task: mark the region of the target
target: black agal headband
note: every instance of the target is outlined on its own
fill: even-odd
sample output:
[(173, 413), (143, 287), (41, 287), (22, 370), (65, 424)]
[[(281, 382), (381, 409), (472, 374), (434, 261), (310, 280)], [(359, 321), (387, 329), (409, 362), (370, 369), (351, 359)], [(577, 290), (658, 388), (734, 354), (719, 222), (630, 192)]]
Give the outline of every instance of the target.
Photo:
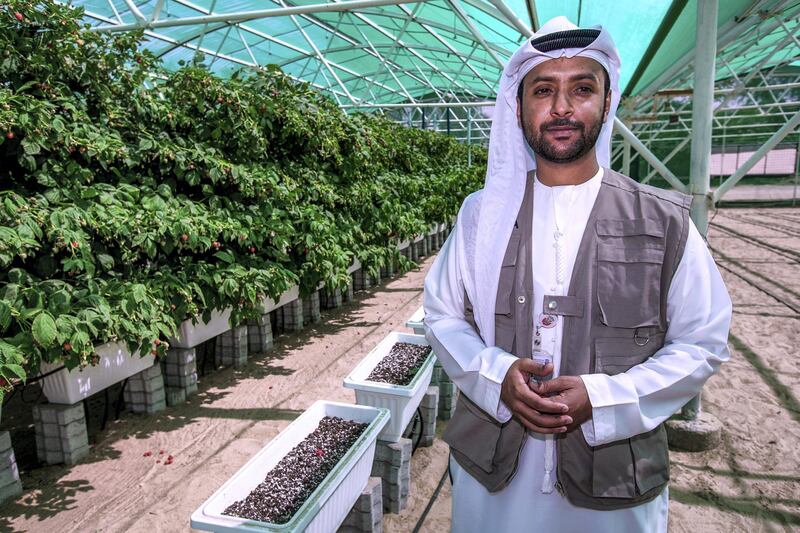
[(595, 29), (575, 29), (555, 32), (530, 40), (532, 47), (541, 52), (549, 52), (553, 50), (571, 48), (584, 48), (594, 42), (601, 32), (601, 30)]

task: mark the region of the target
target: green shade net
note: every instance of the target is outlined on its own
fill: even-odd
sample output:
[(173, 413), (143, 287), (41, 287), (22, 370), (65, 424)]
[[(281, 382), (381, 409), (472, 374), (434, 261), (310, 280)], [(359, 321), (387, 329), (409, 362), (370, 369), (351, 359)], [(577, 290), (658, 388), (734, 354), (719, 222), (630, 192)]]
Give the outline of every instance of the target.
[[(522, 33), (487, 0), (432, 0), (424, 2), (367, 7), (345, 12), (322, 12), (264, 18), (235, 22), (221, 21), (147, 29), (143, 47), (160, 57), (169, 69), (196, 60), (223, 77), (241, 68), (277, 64), (289, 75), (327, 92), (341, 105), (398, 103), (429, 100), (483, 100), (495, 97), (503, 64), (525, 39)], [(668, 0), (554, 0), (542, 1), (508, 0), (504, 3), (526, 27), (531, 27), (531, 5), (540, 24), (560, 14), (583, 26), (601, 25), (609, 29), (618, 46), (622, 60), (621, 85), (633, 96), (670, 86), (684, 86), (692, 81), (669, 76), (694, 52), (697, 0), (675, 2)], [(156, 7), (160, 8), (157, 20), (177, 20), (182, 18), (321, 4), (323, 0), (283, 2), (247, 0), (222, 1), (212, 0), (139, 0), (134, 3), (145, 19), (152, 19)], [(771, 50), (768, 44), (786, 39), (785, 31), (769, 20), (757, 22), (760, 40), (750, 52), (739, 54), (716, 74), (721, 78), (732, 77), (732, 72), (743, 73), (759, 64)], [(124, 0), (73, 1), (86, 10), (86, 21), (95, 26), (134, 24), (137, 18)], [(737, 32), (737, 17), (751, 15), (752, 0), (727, 0), (719, 2), (718, 30), (721, 37), (730, 31)], [(790, 40), (785, 50), (769, 58), (773, 63), (799, 56), (797, 43)], [(798, 24), (796, 17), (785, 22), (791, 30)], [(753, 25), (753, 15), (742, 22)]]

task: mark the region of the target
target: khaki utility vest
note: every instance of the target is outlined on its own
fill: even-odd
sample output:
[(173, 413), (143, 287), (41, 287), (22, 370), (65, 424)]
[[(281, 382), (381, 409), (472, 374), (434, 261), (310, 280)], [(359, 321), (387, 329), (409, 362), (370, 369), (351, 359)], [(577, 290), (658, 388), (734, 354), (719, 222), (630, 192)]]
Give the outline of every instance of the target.
[[(496, 302), (496, 346), (518, 357), (531, 357), (533, 334), (532, 297), (544, 298), (544, 309), (564, 319), (560, 375), (577, 375), (593, 373), (617, 374), (644, 362), (665, 344), (667, 297), (671, 281), (684, 250), (689, 227), (690, 197), (640, 184), (616, 172), (604, 169), (601, 186), (580, 244), (567, 296), (533, 294), (531, 255), (533, 195), (533, 177), (530, 173), (523, 202), (503, 259)], [(557, 489), (576, 506), (601, 510), (621, 509), (655, 499), (669, 480), (669, 461), (666, 434), (663, 424), (649, 432), (594, 448), (586, 443), (581, 428), (557, 436)], [(454, 459), (490, 492), (502, 490), (514, 477), (527, 430), (514, 418), (502, 425), (462, 393), (443, 437), (450, 446)], [(477, 332), (470, 301), (465, 297), (465, 316)]]

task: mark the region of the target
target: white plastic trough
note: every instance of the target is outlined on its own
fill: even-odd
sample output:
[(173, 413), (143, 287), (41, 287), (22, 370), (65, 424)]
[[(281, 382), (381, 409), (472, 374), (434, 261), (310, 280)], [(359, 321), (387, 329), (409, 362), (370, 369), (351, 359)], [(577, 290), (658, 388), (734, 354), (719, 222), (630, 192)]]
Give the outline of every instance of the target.
[(420, 335), (424, 336), (425, 333), (424, 328), (424, 310), (423, 306), (420, 306), (405, 323), (406, 327), (413, 330), (415, 335)]
[[(368, 480), (373, 462), (377, 435), (389, 420), (389, 411), (383, 409), (326, 401), (317, 401), (282, 431), (249, 461), (191, 515), (191, 528), (215, 532), (313, 532), (324, 533), (336, 531), (353, 506)], [(263, 481), (266, 475), (288, 452), (314, 430), (324, 416), (336, 416), (361, 423), (370, 423), (367, 429), (294, 515), (290, 521), (284, 524), (266, 523), (221, 514), (228, 506), (244, 498), (259, 484)]]
[(354, 259), (352, 264), (348, 267), (347, 271), (348, 275), (360, 269), (362, 265), (358, 259)]
[(212, 310), (209, 322), (204, 323), (201, 316), (195, 325), (191, 319), (183, 321), (179, 329), (177, 337), (170, 337), (169, 342), (171, 347), (180, 348), (192, 348), (231, 329), (229, 322), (232, 309), (228, 308), (224, 310)]
[[(94, 349), (100, 359), (99, 364), (69, 371), (65, 368), (43, 378), (42, 383), (43, 392), (50, 403), (72, 405), (125, 379), (154, 365), (155, 358), (148, 354), (142, 357), (137, 353), (132, 355), (128, 349), (126, 344), (122, 342), (105, 343)], [(40, 369), (42, 375), (61, 367), (62, 363), (42, 363)]]
[(435, 356), (432, 352), (409, 384), (405, 386), (369, 381), (367, 378), (376, 365), (388, 354), (395, 343), (402, 342), (428, 346), (426, 339), (422, 336), (391, 332), (368, 354), (344, 380), (343, 385), (355, 390), (357, 404), (390, 409), (391, 419), (378, 437), (382, 441), (398, 442), (419, 405), (431, 380)]
[(299, 286), (294, 285), (281, 295), (278, 300), (273, 300), (269, 298), (263, 298), (260, 303), (260, 311), (262, 314), (266, 314), (275, 310), (292, 301), (297, 299), (299, 296)]

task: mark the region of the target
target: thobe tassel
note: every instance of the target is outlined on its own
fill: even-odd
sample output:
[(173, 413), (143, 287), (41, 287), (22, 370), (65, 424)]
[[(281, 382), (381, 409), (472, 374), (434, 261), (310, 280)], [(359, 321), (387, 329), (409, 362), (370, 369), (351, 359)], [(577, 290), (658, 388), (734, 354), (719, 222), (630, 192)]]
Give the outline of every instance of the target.
[(546, 471), (543, 478), (542, 488), (541, 489), (542, 493), (549, 494), (553, 492), (553, 485), (551, 482), (551, 473), (548, 471)]
[(553, 484), (551, 481), (551, 473), (553, 469), (553, 464), (554, 444), (552, 435), (545, 435), (545, 471), (543, 479), (541, 491), (546, 494), (552, 493), (553, 489)]

